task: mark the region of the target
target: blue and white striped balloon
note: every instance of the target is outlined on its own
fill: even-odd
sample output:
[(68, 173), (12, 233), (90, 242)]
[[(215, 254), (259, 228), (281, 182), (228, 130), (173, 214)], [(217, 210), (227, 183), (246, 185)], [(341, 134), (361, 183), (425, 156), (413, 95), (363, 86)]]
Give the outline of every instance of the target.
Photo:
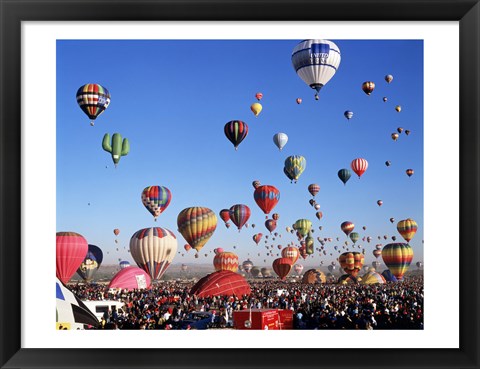
[(341, 55), (340, 50), (336, 44), (327, 40), (318, 40), (305, 40), (301, 42), (293, 49), (292, 56), (292, 64), (298, 76), (308, 85), (318, 93), (323, 86), (334, 76), (339, 66), (341, 59)]
[(273, 141), (275, 144), (279, 149), (281, 151), (288, 141), (288, 136), (284, 133), (278, 133), (273, 136)]

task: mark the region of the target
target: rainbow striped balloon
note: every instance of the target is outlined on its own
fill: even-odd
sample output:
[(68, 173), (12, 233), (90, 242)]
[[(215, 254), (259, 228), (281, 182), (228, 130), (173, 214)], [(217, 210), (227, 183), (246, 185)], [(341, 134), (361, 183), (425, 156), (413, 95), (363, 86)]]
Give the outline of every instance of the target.
[(414, 255), (413, 249), (407, 244), (403, 243), (392, 243), (385, 246), (382, 251), (382, 257), (384, 262), (391, 272), (399, 281), (403, 280), (403, 276), (408, 269), (413, 259)]
[(156, 221), (156, 219), (169, 205), (171, 201), (172, 197), (171, 191), (167, 187), (161, 186), (148, 186), (142, 191), (141, 198), (143, 204), (147, 209), (154, 217)]
[(245, 139), (248, 134), (248, 125), (242, 121), (236, 120), (232, 121), (228, 121), (224, 127), (224, 131), (225, 135), (235, 147), (235, 150), (237, 150), (240, 143)]
[(93, 121), (109, 106), (111, 99), (110, 94), (108, 90), (102, 86), (98, 84), (85, 84), (79, 88), (76, 95), (76, 99), (79, 106), (86, 115), (92, 120), (91, 124), (93, 125)]
[(197, 251), (200, 251), (214, 233), (217, 225), (217, 218), (215, 214), (211, 209), (204, 207), (190, 207), (183, 210), (178, 214), (177, 221), (178, 230), (183, 236), (190, 246)]
[(408, 219), (399, 221), (397, 225), (397, 229), (400, 234), (407, 242), (408, 243), (414, 236), (416, 232), (418, 227), (416, 222), (413, 219), (409, 218)]
[(232, 221), (237, 227), (239, 231), (243, 227), (250, 217), (251, 213), (250, 209), (248, 206), (241, 204), (235, 204), (237, 205), (233, 205), (230, 209), (230, 218)]

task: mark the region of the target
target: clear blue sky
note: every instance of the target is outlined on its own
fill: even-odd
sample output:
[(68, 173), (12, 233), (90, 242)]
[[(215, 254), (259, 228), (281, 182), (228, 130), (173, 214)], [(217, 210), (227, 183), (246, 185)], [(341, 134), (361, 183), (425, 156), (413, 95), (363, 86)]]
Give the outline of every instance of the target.
[[(319, 101), (315, 101), (314, 92), (296, 74), (291, 63), (291, 52), (300, 40), (192, 41), (57, 41), (57, 42), (57, 231), (76, 231), (104, 251), (104, 264), (117, 263), (119, 258), (134, 263), (128, 251), (131, 234), (142, 228), (160, 226), (170, 229), (178, 236), (179, 252), (172, 263), (211, 263), (216, 246), (236, 252), (242, 262), (248, 257), (258, 266), (270, 266), (278, 251), (277, 246), (298, 240), (284, 229), (303, 217), (314, 223), (314, 237), (332, 237), (334, 242), (326, 243), (327, 256), (317, 252), (301, 263), (307, 266), (327, 265), (341, 255), (333, 250), (347, 239), (339, 226), (344, 220), (352, 221), (360, 237), (373, 236), (371, 243), (358, 241), (366, 250), (366, 264), (375, 260), (372, 251), (377, 243), (387, 244), (382, 235), (397, 235), (397, 242), (404, 241), (395, 229), (397, 221), (411, 217), (419, 224), (418, 232), (410, 244), (416, 253), (412, 265), (423, 258), (423, 41), (333, 40), (341, 50), (342, 58), (338, 71), (321, 92)], [(177, 229), (176, 219), (180, 210), (192, 206), (205, 206), (216, 212), (219, 221), (216, 232), (195, 259), (193, 250), (186, 254), (183, 249), (185, 241)], [(277, 230), (283, 237), (273, 240), (275, 256), (266, 256), (265, 237), (268, 232), (264, 226), (265, 216), (253, 199), (252, 180), (276, 186), (282, 195), (274, 211), (280, 215)], [(111, 92), (111, 104), (91, 128), (89, 119), (76, 104), (76, 89), (87, 83), (99, 83)], [(141, 191), (148, 185), (164, 185), (172, 191), (171, 205), (155, 222), (140, 200)], [(218, 216), (218, 211), (239, 203), (247, 204), (253, 212), (248, 224), (256, 224), (238, 232), (234, 224), (228, 230)], [(102, 137), (106, 133), (118, 132), (129, 139), (131, 149), (115, 169), (110, 154), (102, 150)], [(249, 133), (236, 152), (223, 133), (224, 123), (235, 119), (247, 122)], [(290, 155), (304, 155), (308, 165), (296, 185), (283, 174), (284, 160)], [(337, 177), (338, 169), (350, 167), (350, 162), (357, 157), (368, 159), (369, 168), (359, 181), (354, 172), (346, 186)], [(318, 183), (322, 189), (316, 198), (324, 219), (317, 221), (307, 188), (310, 183)], [(263, 110), (256, 119), (250, 110), (256, 92), (263, 92)], [(271, 138), (279, 132), (285, 132), (290, 139), (281, 153)], [(376, 82), (375, 91), (368, 97), (360, 87), (367, 79)], [(398, 127), (411, 130), (410, 136), (402, 134), (396, 143), (389, 137)], [(265, 235), (257, 247), (251, 237), (258, 231)], [(354, 111), (354, 117), (349, 121), (343, 115), (345, 110)], [(389, 73), (395, 77), (389, 85), (383, 78)], [(408, 167), (416, 173), (410, 178), (404, 173)], [(117, 238), (113, 233), (114, 227), (122, 231)], [(403, 107), (399, 114), (394, 109), (397, 104)], [(299, 106), (294, 100), (299, 97), (304, 100)], [(383, 199), (383, 206), (378, 207), (376, 202)], [(393, 164), (385, 167), (386, 159)], [(322, 246), (316, 241), (315, 248)]]

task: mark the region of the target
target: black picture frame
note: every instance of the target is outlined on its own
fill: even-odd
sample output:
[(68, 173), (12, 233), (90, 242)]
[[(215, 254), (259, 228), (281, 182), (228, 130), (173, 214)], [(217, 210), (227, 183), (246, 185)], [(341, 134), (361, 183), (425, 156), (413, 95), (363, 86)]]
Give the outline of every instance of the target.
[[(224, 368), (351, 368), (479, 368), (480, 327), (479, 310), (479, 195), (479, 127), (480, 5), (477, 0), (270, 0), (126, 0), (122, 1), (52, 0), (0, 0), (1, 31), (0, 148), (0, 296), (0, 364), (2, 368)], [(21, 234), (29, 230), (21, 230), (21, 209), (18, 196), (22, 185), (21, 165), (21, 21), (88, 21), (150, 21), (185, 20), (236, 21), (240, 20), (283, 21), (331, 20), (342, 21), (460, 21), (460, 220), (460, 281), (460, 349), (194, 349), (21, 349)], [(438, 76), (445, 79), (445, 92), (448, 93), (448, 76)]]

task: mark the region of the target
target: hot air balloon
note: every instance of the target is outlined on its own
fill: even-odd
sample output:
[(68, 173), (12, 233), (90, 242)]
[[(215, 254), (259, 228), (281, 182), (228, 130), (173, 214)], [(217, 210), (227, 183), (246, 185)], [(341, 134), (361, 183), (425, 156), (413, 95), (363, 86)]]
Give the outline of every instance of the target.
[(270, 185), (263, 185), (256, 188), (254, 192), (254, 199), (257, 204), (260, 208), (265, 214), (269, 214), (271, 211), (277, 204), (280, 198), (280, 194), (279, 190), (275, 187)]
[(208, 241), (215, 231), (217, 224), (217, 218), (215, 214), (211, 209), (204, 207), (190, 207), (182, 210), (177, 217), (177, 222), (178, 230), (182, 235), (191, 247), (193, 247), (198, 253), (202, 248)]
[(257, 92), (255, 96), (258, 101), (259, 101), (263, 98), (263, 94), (261, 92)]
[(351, 166), (352, 170), (358, 175), (359, 179), (367, 169), (368, 167), (368, 161), (362, 158), (356, 158), (358, 159), (354, 159), (351, 163)]
[(357, 277), (358, 273), (359, 273), (363, 266), (364, 260), (364, 255), (358, 252), (347, 252), (340, 255), (339, 260), (342, 269), (348, 274), (352, 276)]
[(402, 109), (400, 105), (397, 105), (395, 108), (395, 109), (397, 112), (401, 112)]
[(303, 265), (299, 264), (295, 264), (294, 267), (294, 271), (298, 274), (296, 275), (300, 275), (302, 272), (304, 268)]
[(258, 113), (259, 115), (263, 108), (263, 105), (257, 102), (255, 103), (253, 103), (250, 107), (250, 109), (255, 116), (256, 117), (258, 117)]
[(357, 242), (359, 238), (359, 234), (356, 232), (351, 232), (349, 235), (349, 236), (353, 243), (354, 245)]
[(218, 248), (216, 248), (213, 250), (215, 255), (219, 255), (217, 254), (224, 252), (224, 249), (220, 247)]
[(222, 209), (219, 213), (220, 218), (226, 223), (230, 220), (230, 210), (228, 209)]
[[(272, 216), (272, 219), (276, 221), (279, 219), (279, 215), (278, 213), (274, 213)], [(274, 234), (277, 236), (277, 233)]]
[(414, 173), (414, 170), (412, 169), (408, 169), (407, 168), (406, 173), (410, 178)]
[(116, 168), (122, 156), (128, 155), (130, 148), (129, 142), (127, 138), (122, 139), (122, 135), (118, 133), (114, 133), (111, 139), (109, 133), (106, 133), (103, 138), (102, 142), (102, 146), (103, 150), (110, 153)]
[(113, 232), (115, 236), (118, 236), (120, 232), (120, 230), (118, 229), (114, 229)]
[(288, 141), (288, 136), (284, 133), (278, 133), (273, 136), (273, 141), (274, 143), (279, 149), (281, 151)]
[(287, 275), (289, 274), (293, 266), (293, 264), (291, 260), (287, 258), (278, 258), (273, 261), (272, 265), (275, 272), (280, 278), (281, 280), (285, 280)]
[(341, 224), (341, 229), (348, 237), (353, 230), (355, 226), (353, 223), (349, 221), (346, 221)]
[(288, 246), (288, 247), (283, 248), (281, 254), (283, 258), (287, 258), (291, 260), (293, 265), (294, 264), (295, 264), (300, 256), (300, 252), (298, 248), (292, 246)]
[(302, 103), (302, 99), (301, 98), (297, 98), (296, 101), (297, 104), (301, 104)]
[(408, 244), (402, 243), (392, 243), (385, 246), (382, 251), (382, 257), (385, 264), (391, 272), (399, 281), (403, 281), (403, 276), (408, 269), (412, 260), (414, 255), (413, 250)]
[(373, 255), (376, 257), (374, 258), (378, 258), (381, 254), (381, 250), (379, 250), (375, 249), (374, 251), (373, 249)]
[(423, 269), (423, 262), (419, 261), (416, 263), (417, 268), (421, 269), (422, 267)]
[(399, 221), (397, 224), (397, 229), (400, 234), (405, 240), (408, 243), (414, 236), (416, 232), (418, 227), (416, 222), (413, 219), (409, 218), (408, 219)]
[(92, 127), (96, 118), (106, 110), (110, 103), (111, 97), (109, 91), (104, 87), (98, 84), (85, 84), (79, 88), (76, 95), (76, 99), (79, 106), (82, 110), (91, 120), (90, 123)]
[(249, 260), (251, 259), (248, 259), (242, 263), (242, 267), (245, 272), (248, 273), (249, 273), (253, 266), (253, 263)]
[(395, 219), (395, 217), (394, 219), (393, 217), (389, 219), (391, 223), (394, 223)]
[(133, 258), (139, 267), (145, 271), (152, 279), (160, 279), (171, 263), (174, 258), (177, 251), (177, 240), (175, 235), (168, 229), (157, 227), (142, 229), (134, 233), (130, 240), (130, 251)]
[(256, 189), (257, 188), (261, 185), (260, 181), (256, 180), (252, 182), (252, 186)]
[(242, 227), (243, 227), (250, 217), (251, 213), (250, 209), (248, 206), (241, 204), (235, 204), (237, 205), (233, 205), (230, 209), (230, 218), (232, 221), (237, 227), (239, 231), (240, 231)]
[(306, 219), (298, 219), (293, 226), (294, 229), (303, 237), (304, 237), (311, 231), (312, 223), (310, 220)]
[(130, 262), (126, 261), (120, 261), (119, 265), (120, 269), (124, 269), (131, 266)]
[(391, 164), (391, 162), (390, 161), (386, 161), (385, 164), (388, 168)]
[(312, 255), (314, 252), (314, 239), (311, 235), (307, 235), (309, 236), (305, 237), (305, 248), (306, 252), (308, 255)]
[(346, 170), (345, 168), (338, 171), (338, 176), (341, 181), (346, 185), (347, 181), (349, 180), (351, 176), (351, 172), (347, 169)]
[(411, 131), (409, 130), (405, 130), (405, 134), (408, 136), (409, 135)]
[(321, 211), (317, 211), (319, 212), (316, 212), (316, 216), (318, 220), (321, 220), (323, 216), (323, 213)]
[(77, 233), (73, 232), (56, 232), (56, 276), (65, 284), (70, 280), (84, 260), (88, 250), (88, 244), (84, 237)]
[(258, 233), (254, 235), (253, 238), (254, 242), (258, 245), (262, 238), (263, 234), (262, 233)]
[(167, 187), (154, 185), (156, 186), (148, 186), (142, 191), (141, 198), (143, 204), (146, 208), (154, 217), (155, 221), (160, 214), (168, 207), (171, 201), (172, 197), (171, 191)]
[(348, 110), (344, 112), (344, 116), (348, 119), (346, 120), (350, 120), (353, 116), (353, 112)]
[(316, 40), (305, 40), (296, 45), (292, 53), (292, 64), (297, 74), (307, 85), (316, 90), (315, 98), (318, 100), (318, 94), (321, 89), (335, 74), (340, 64), (341, 58), (340, 50), (335, 43), (327, 40)]
[(101, 249), (97, 246), (88, 244), (88, 251), (83, 261), (77, 271), (77, 272), (84, 281), (89, 282), (92, 280), (94, 275), (99, 268), (103, 260), (103, 253)]
[(362, 276), (361, 284), (382, 284), (386, 283), (386, 281), (384, 277), (373, 269), (370, 269), (367, 273)]
[(385, 81), (388, 83), (391, 83), (392, 79), (393, 81), (393, 76), (389, 74), (390, 75), (386, 75), (385, 77)]
[(394, 141), (397, 141), (399, 137), (399, 134), (397, 133), (392, 133), (391, 136)]
[(306, 159), (302, 156), (295, 155), (293, 156), (289, 156), (285, 161), (284, 171), (287, 175), (288, 178), (296, 182), (304, 171), (306, 167)]
[(383, 205), (383, 201), (382, 200), (378, 200), (377, 203), (378, 206), (382, 206)]
[(397, 131), (400, 135), (402, 133), (404, 129), (402, 127), (398, 127), (397, 130)]
[(237, 272), (239, 263), (238, 261), (238, 257), (235, 253), (229, 252), (221, 252), (215, 255), (213, 262), (215, 270), (215, 271), (228, 270), (233, 272)]
[(235, 150), (237, 150), (240, 143), (247, 137), (248, 133), (248, 125), (242, 121), (236, 120), (232, 120), (225, 124), (224, 131), (225, 135), (235, 147)]
[(387, 102), (388, 101), (387, 97), (383, 97), (383, 102)]
[[(271, 277), (271, 270), (269, 268), (265, 267), (261, 268), (261, 273), (264, 278)], [(263, 261), (266, 262), (266, 260)]]
[(367, 81), (362, 84), (362, 89), (367, 95), (371, 95), (375, 88), (375, 83), (371, 81)]
[(275, 230), (277, 226), (277, 222), (275, 220), (271, 219), (267, 219), (265, 222), (265, 226), (270, 233), (274, 231)]
[(320, 190), (320, 186), (317, 184), (311, 184), (308, 186), (308, 190), (310, 194), (314, 197), (318, 194)]
[(315, 210), (319, 210), (321, 207), (321, 205), (317, 203), (314, 205)]

